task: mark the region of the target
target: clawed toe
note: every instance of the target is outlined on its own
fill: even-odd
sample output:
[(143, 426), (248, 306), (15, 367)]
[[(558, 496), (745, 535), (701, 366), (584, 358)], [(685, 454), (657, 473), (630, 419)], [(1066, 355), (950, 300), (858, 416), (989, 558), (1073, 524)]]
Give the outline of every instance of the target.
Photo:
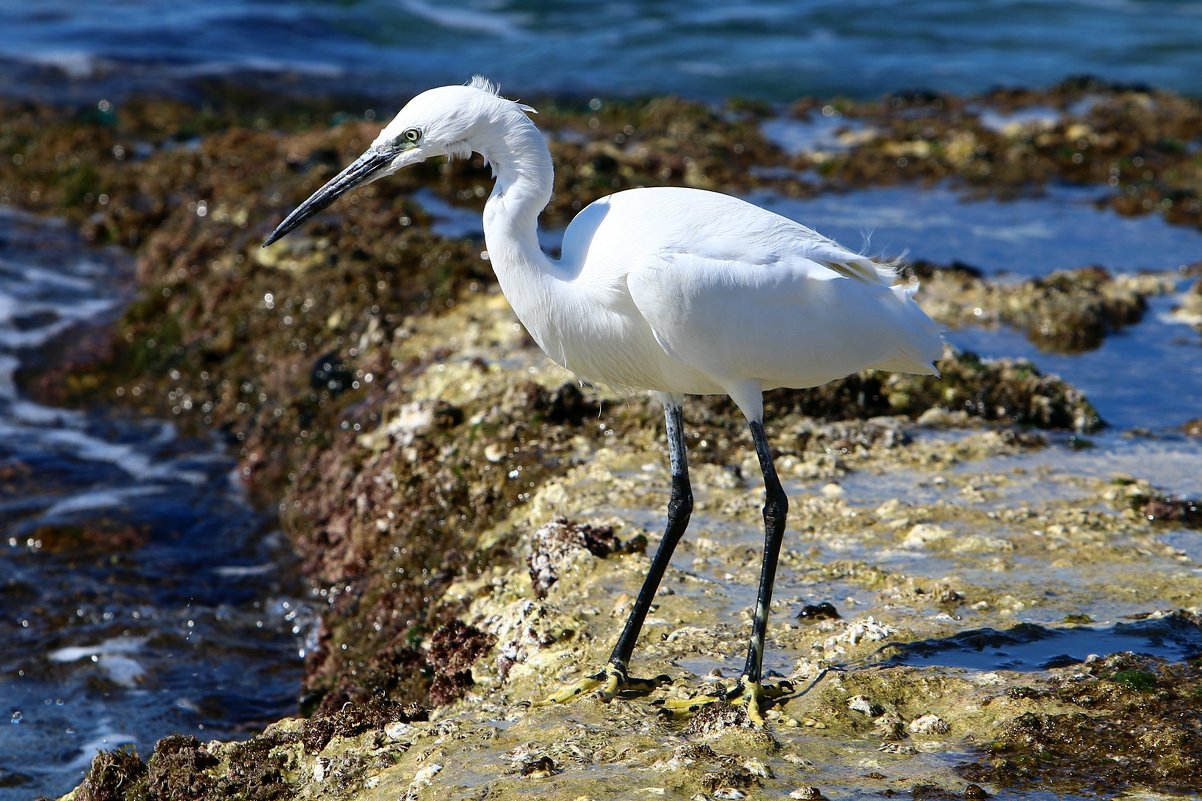
[(771, 706), (782, 704), (794, 694), (794, 685), (786, 680), (774, 685), (764, 685), (759, 682), (752, 682), (744, 676), (733, 686), (687, 699), (668, 699), (657, 703), (673, 715), (681, 715), (694, 713), (713, 703), (723, 702), (742, 707), (746, 710), (748, 719), (753, 725), (762, 726), (764, 722), (763, 711)]
[(619, 696), (623, 697), (644, 695), (671, 681), (669, 675), (663, 674), (650, 678), (629, 677), (624, 668), (611, 663), (606, 665), (604, 669), (563, 688), (534, 705), (543, 706), (566, 703), (591, 693), (604, 702), (608, 702)]

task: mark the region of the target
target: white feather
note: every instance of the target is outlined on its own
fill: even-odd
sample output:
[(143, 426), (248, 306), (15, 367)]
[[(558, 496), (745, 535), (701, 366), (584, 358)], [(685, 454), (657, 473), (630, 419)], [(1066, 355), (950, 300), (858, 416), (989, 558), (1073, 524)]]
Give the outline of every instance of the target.
[(752, 420), (761, 416), (760, 392), (776, 387), (813, 387), (867, 367), (934, 375), (933, 363), (943, 352), (938, 326), (912, 301), (913, 287), (894, 287), (895, 270), (845, 248), (809, 228), (731, 196), (696, 189), (654, 188), (628, 190), (596, 201), (574, 218), (565, 235), (561, 260), (550, 260), (538, 247), (537, 217), (550, 199), (554, 172), (545, 140), (526, 114), (527, 108), (500, 96), (497, 85), (478, 75), (467, 86), (435, 88), (414, 98), (380, 135), (386, 141), (414, 127), (424, 132), (416, 153), (404, 157), (406, 163), (436, 155), (462, 157), (473, 151), (485, 156), (498, 178), (483, 217), (490, 260), (503, 290), (522, 323), (550, 357), (588, 382), (671, 395), (729, 393)]

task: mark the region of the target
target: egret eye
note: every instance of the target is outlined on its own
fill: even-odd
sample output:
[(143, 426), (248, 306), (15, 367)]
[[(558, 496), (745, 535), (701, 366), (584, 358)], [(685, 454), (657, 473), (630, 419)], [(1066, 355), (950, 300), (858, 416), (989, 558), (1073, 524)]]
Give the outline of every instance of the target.
[(421, 137), (421, 132), (414, 127), (403, 132), (402, 138), (411, 143), (415, 143), (419, 141)]

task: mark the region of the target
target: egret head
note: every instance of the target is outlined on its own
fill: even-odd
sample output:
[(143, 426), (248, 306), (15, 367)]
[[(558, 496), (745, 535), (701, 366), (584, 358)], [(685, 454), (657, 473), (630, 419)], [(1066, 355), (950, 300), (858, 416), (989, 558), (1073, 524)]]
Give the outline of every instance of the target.
[(288, 215), (262, 245), (266, 247), (284, 236), (353, 188), (392, 174), (405, 167), (436, 156), (467, 157), (473, 152), (486, 152), (490, 136), (495, 136), (497, 124), (505, 114), (533, 112), (531, 108), (500, 97), (495, 86), (484, 78), (477, 76), (466, 86), (445, 86), (429, 90), (414, 97), (383, 130), (367, 150)]

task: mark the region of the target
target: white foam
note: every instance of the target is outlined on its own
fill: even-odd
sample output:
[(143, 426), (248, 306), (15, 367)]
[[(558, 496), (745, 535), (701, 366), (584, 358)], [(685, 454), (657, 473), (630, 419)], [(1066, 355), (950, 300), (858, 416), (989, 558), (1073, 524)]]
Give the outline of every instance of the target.
[(146, 674), (146, 670), (137, 660), (119, 654), (100, 656), (97, 661), (98, 666), (105, 672), (110, 680), (122, 687), (131, 688), (138, 686)]
[(44, 218), (27, 211), (18, 208), (14, 206), (0, 206), (0, 219), (16, 221), (16, 222), (31, 225), (44, 225), (66, 229), (66, 223), (62, 219), (56, 218)]
[(84, 51), (60, 50), (51, 50), (24, 54), (23, 58), (31, 63), (58, 68), (71, 77), (77, 79), (90, 77), (96, 72), (98, 61), (95, 55)]
[(1005, 112), (992, 109), (986, 109), (979, 113), (980, 124), (987, 129), (1000, 133), (1006, 133), (1011, 130), (1015, 131), (1026, 128), (1035, 128), (1042, 129), (1051, 128), (1064, 117), (1058, 110), (1048, 106), (1034, 106)]
[(50, 518), (81, 511), (118, 507), (131, 498), (157, 494), (164, 492), (166, 488), (160, 485), (151, 484), (118, 489), (104, 488), (78, 494), (57, 502), (44, 511), (42, 517)]
[(109, 442), (79, 431), (68, 429), (44, 431), (42, 439), (46, 444), (69, 447), (75, 456), (84, 460), (111, 463), (123, 470), (134, 478), (141, 479), (170, 477), (171, 470), (166, 466), (155, 463), (151, 458), (128, 445)]
[(283, 72), (297, 73), (318, 78), (340, 78), (346, 74), (346, 70), (335, 63), (273, 59), (257, 57), (245, 57), (227, 61), (202, 62), (178, 68), (172, 71), (174, 75), (182, 77), (200, 77), (232, 75), (248, 72), (278, 73)]
[(68, 646), (49, 653), (48, 658), (59, 663), (88, 659), (107, 675), (109, 679), (123, 687), (137, 687), (147, 672), (140, 662), (131, 655), (140, 651), (150, 637), (111, 637), (113, 638), (90, 646)]
[(72, 662), (87, 658), (111, 655), (135, 653), (143, 648), (148, 639), (147, 637), (127, 637), (123, 636), (105, 640), (95, 645), (73, 646), (63, 647), (49, 653), (48, 658), (52, 661), (62, 663)]
[(806, 120), (781, 117), (765, 121), (761, 127), (764, 136), (791, 155), (816, 151), (844, 151), (850, 148), (858, 138), (865, 136), (866, 126), (861, 120), (847, 118), (840, 115), (827, 116), (822, 114), (812, 114)]
[(120, 686), (132, 688), (141, 683), (146, 671), (140, 662), (131, 656), (142, 649), (149, 637), (120, 637), (108, 639), (96, 645), (84, 646), (70, 646), (58, 649), (50, 653), (48, 657), (51, 661), (62, 663), (77, 662), (81, 660), (89, 660), (107, 675), (109, 679)]
[(0, 323), (7, 324), (11, 322), (16, 315), (17, 305), (17, 299), (5, 294), (0, 294)]
[(12, 329), (0, 329), (0, 345), (12, 350), (35, 348), (45, 344), (69, 328), (73, 322), (69, 320), (60, 319), (39, 328), (23, 331)]
[[(82, 425), (85, 420), (85, 416), (81, 411), (47, 406), (23, 399), (17, 399), (9, 406), (7, 417), (20, 423), (37, 426), (56, 425)], [(0, 355), (0, 397), (4, 397), (3, 373), (5, 356)], [(12, 363), (17, 364), (15, 358)]]
[(235, 578), (270, 574), (277, 569), (273, 563), (263, 563), (265, 564), (241, 566), (243, 565), (235, 565), (221, 566), (214, 568), (214, 573), (219, 576)]
[(118, 301), (112, 298), (97, 299), (78, 301), (73, 305), (68, 307), (64, 313), (69, 318), (75, 320), (85, 320), (94, 318), (114, 308)]
[(169, 422), (161, 421), (158, 426), (158, 430), (150, 441), (154, 445), (164, 445), (173, 442), (177, 439), (177, 432), (175, 426)]
[(40, 286), (73, 289), (84, 291), (95, 291), (95, 282), (87, 280), (84, 275), (96, 275), (100, 272), (104, 272), (105, 268), (96, 262), (84, 258), (65, 270), (53, 270), (40, 266), (23, 262), (0, 261), (9, 271), (17, 274), (25, 283)]
[(400, 0), (400, 6), (410, 13), (446, 29), (460, 32), (491, 35), (506, 39), (516, 39), (527, 38), (528, 33), (514, 22), (525, 19), (519, 16), (490, 13), (478, 6), (468, 9), (453, 8), (446, 5), (436, 5), (425, 0)]

